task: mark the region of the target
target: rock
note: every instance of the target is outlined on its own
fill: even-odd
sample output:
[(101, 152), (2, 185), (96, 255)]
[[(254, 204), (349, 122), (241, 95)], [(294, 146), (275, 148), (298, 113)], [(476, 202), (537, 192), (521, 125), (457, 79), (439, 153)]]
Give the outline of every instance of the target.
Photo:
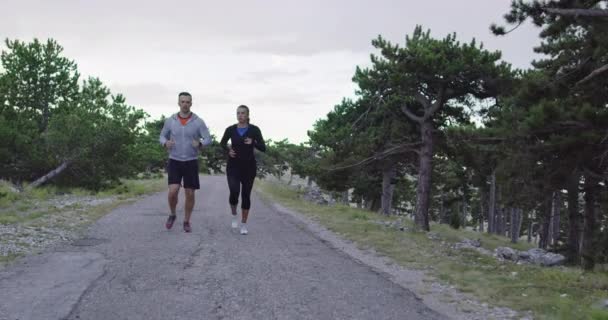
[(440, 240), (440, 236), (436, 233), (432, 232), (428, 232), (430, 233), (427, 233), (427, 238), (431, 240)]
[(481, 247), (481, 241), (480, 239), (472, 240), (465, 238), (462, 242), (462, 243), (467, 244), (473, 247), (477, 248)]
[(562, 265), (565, 261), (566, 260), (565, 256), (564, 256), (560, 254), (550, 253), (551, 252), (547, 253), (543, 256), (541, 261), (541, 265), (546, 266), (555, 266)]
[(495, 253), (497, 257), (507, 260), (513, 261), (517, 261), (518, 259), (518, 255), (517, 251), (509, 247), (499, 247), (495, 249)]
[(530, 253), (529, 253), (526, 251), (520, 251), (519, 254), (519, 259), (522, 260), (530, 260)]
[(549, 252), (539, 248), (534, 248), (526, 251), (519, 252), (519, 258), (523, 261), (534, 264), (545, 266), (554, 266), (561, 265), (565, 262), (566, 258), (562, 255)]
[(608, 310), (608, 299), (603, 300), (600, 304), (600, 307), (605, 310)]
[(531, 261), (529, 262), (536, 264), (540, 264), (542, 257), (542, 256), (547, 252), (542, 249), (538, 248), (534, 248), (527, 251), (530, 256), (529, 260)]
[(492, 255), (492, 252), (482, 247), (481, 246), (481, 242), (479, 239), (475, 240), (465, 239), (463, 241), (453, 244), (452, 247), (454, 249), (469, 249), (474, 250), (484, 255)]
[(320, 190), (316, 188), (309, 188), (306, 193), (302, 196), (304, 200), (317, 204), (322, 205), (327, 205), (330, 203), (325, 198)]

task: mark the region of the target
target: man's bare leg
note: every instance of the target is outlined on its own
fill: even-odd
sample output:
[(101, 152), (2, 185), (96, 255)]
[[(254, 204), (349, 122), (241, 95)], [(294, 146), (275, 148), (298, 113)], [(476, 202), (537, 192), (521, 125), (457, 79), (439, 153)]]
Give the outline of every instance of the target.
[(176, 215), (176, 209), (178, 201), (178, 196), (180, 188), (180, 184), (173, 184), (169, 185), (168, 199), (171, 215)]
[(178, 201), (178, 197), (180, 186), (179, 184), (171, 184), (170, 186), (169, 184), (168, 201), (170, 209), (170, 214), (168, 218), (166, 223), (166, 227), (167, 229), (171, 229), (176, 219), (176, 209)]
[(185, 188), (186, 199), (185, 204), (185, 215), (184, 222), (189, 222), (192, 214), (193, 209), (195, 202), (195, 191), (196, 190), (192, 189)]

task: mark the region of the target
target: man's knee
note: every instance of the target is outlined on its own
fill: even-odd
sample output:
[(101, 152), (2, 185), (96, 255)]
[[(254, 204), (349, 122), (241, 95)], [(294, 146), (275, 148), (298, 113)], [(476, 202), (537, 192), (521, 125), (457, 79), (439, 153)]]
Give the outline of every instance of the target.
[(180, 186), (181, 185), (170, 185), (169, 188), (169, 196), (172, 197), (177, 197), (179, 192)]
[(195, 190), (193, 189), (189, 189), (187, 188), (186, 187), (185, 192), (186, 197), (191, 198), (193, 198), (195, 194)]

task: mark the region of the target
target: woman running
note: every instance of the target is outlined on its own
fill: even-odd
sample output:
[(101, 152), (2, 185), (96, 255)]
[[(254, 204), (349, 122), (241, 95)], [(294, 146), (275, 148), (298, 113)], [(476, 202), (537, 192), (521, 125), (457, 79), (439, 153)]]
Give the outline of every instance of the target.
[[(255, 148), (265, 153), (266, 147), (260, 129), (256, 126), (249, 123), (249, 107), (242, 105), (237, 108), (237, 117), (238, 123), (230, 126), (226, 129), (220, 143), (221, 147), (228, 153), (227, 172), (227, 178), (230, 191), (229, 201), (232, 213), (232, 228), (238, 228), (237, 209), (238, 199), (240, 190), (242, 201), (241, 205), (242, 213), (241, 228), (240, 233), (245, 236), (248, 232), (246, 225), (251, 204), (250, 200), (250, 196), (256, 174), (257, 168), (256, 160), (254, 156), (254, 148)], [(231, 147), (226, 146), (229, 139), (231, 140)]]

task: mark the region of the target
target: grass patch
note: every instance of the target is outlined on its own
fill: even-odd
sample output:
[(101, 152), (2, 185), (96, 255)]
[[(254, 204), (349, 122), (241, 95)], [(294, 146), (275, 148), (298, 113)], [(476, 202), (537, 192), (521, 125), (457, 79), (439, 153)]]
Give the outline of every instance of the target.
[[(473, 250), (454, 250), (440, 242), (458, 242), (464, 238), (480, 239), (483, 247), (490, 250), (500, 246), (509, 246), (523, 251), (533, 247), (526, 242), (512, 245), (507, 238), (462, 230), (455, 230), (445, 225), (431, 225), (431, 231), (437, 234), (442, 241), (431, 240), (426, 233), (409, 231), (405, 232), (383, 226), (377, 222), (392, 221), (395, 217), (386, 217), (367, 211), (340, 205), (330, 206), (322, 206), (313, 204), (300, 199), (298, 192), (277, 184), (262, 181), (257, 185), (265, 196), (312, 218), (329, 229), (354, 242), (360, 247), (370, 248), (393, 259), (402, 266), (424, 270), (439, 279), (477, 297), (480, 301), (499, 306), (504, 306), (521, 311), (532, 311), (536, 319), (605, 319), (606, 313), (593, 307), (597, 302), (608, 298), (608, 273), (594, 272), (585, 273), (579, 269), (563, 267), (557, 268), (544, 268), (536, 266), (501, 263), (492, 257), (483, 255)], [(411, 230), (414, 224), (409, 220), (404, 223)]]
[[(19, 223), (24, 223), (38, 219), (44, 216), (58, 211), (56, 210), (58, 209), (50, 208), (47, 210), (40, 210), (31, 212), (23, 213), (18, 213), (22, 210), (16, 209), (20, 211), (15, 211), (15, 209), (8, 210), (4, 210), (0, 211), (0, 223), (5, 225)], [(19, 205), (16, 207), (19, 208)]]
[(10, 254), (6, 256), (0, 256), (0, 266), (4, 265), (11, 262), (20, 257), (20, 255), (14, 254)]
[(593, 309), (591, 313), (591, 319), (594, 320), (608, 320), (608, 311), (596, 309)]
[(0, 180), (0, 208), (4, 208), (10, 206), (21, 197), (19, 193), (14, 191), (9, 184), (5, 181)]
[(498, 247), (507, 246), (521, 251), (525, 251), (535, 247), (533, 244), (521, 241), (515, 244), (511, 243), (507, 238), (493, 234), (483, 233), (460, 229), (454, 229), (445, 224), (434, 224), (432, 227), (432, 231), (438, 233), (447, 240), (451, 242), (457, 242), (463, 240), (464, 238), (473, 239), (478, 239), (481, 241), (482, 247), (492, 251)]
[(161, 178), (162, 179), (152, 179), (130, 180), (124, 180), (118, 185), (110, 189), (102, 191), (97, 194), (100, 196), (115, 196), (117, 195), (123, 198), (133, 197), (160, 191), (164, 190), (167, 186), (165, 180)]
[(22, 217), (21, 217), (16, 213), (12, 211), (6, 211), (2, 210), (1, 212), (0, 210), (0, 224), (4, 224), (4, 225), (16, 223), (20, 221), (22, 221)]
[(32, 208), (32, 204), (28, 201), (26, 200), (17, 204), (15, 208), (16, 208), (17, 211), (21, 212), (25, 212), (31, 209)]

